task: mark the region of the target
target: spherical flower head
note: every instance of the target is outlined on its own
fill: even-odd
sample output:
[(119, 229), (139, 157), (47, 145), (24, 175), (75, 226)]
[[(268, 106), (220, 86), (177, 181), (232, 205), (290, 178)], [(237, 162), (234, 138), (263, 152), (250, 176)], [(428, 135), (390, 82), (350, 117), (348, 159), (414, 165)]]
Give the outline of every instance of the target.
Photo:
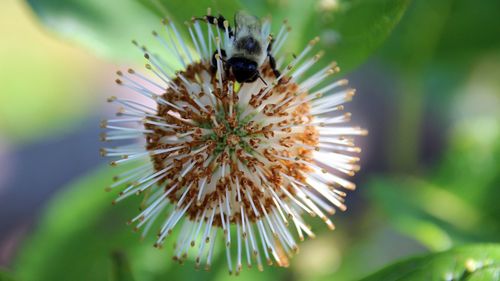
[(174, 23), (164, 20), (165, 34), (153, 33), (169, 54), (174, 54), (180, 69), (135, 42), (147, 60), (146, 69), (149, 75), (130, 70), (118, 73), (117, 83), (149, 99), (153, 106), (141, 102), (113, 97), (109, 100), (121, 106), (117, 118), (103, 121), (102, 126), (111, 130), (102, 135), (103, 141), (144, 140), (139, 142), (101, 150), (105, 156), (119, 157), (110, 164), (117, 165), (136, 162), (136, 166), (116, 177), (109, 190), (126, 184), (114, 203), (133, 195), (145, 194), (144, 209), (129, 221), (146, 235), (156, 223), (159, 229), (155, 246), (160, 248), (176, 226), (180, 229), (174, 251), (174, 259), (182, 263), (192, 253), (197, 267), (203, 266), (210, 268), (215, 245), (219, 243), (224, 245), (230, 274), (241, 272), (244, 259), (249, 267), (254, 263), (261, 271), (263, 262), (280, 266), (288, 266), (288, 258), (298, 251), (297, 239), (315, 236), (304, 218), (304, 214), (321, 218), (331, 230), (335, 226), (329, 218), (337, 209), (344, 210), (345, 190), (353, 190), (355, 185), (343, 177), (352, 175), (359, 170), (357, 153), (361, 151), (354, 143), (353, 136), (367, 134), (364, 129), (343, 125), (350, 121), (350, 114), (343, 112), (343, 104), (353, 98), (354, 90), (346, 88), (347, 80), (332, 81), (330, 77), (339, 70), (336, 64), (330, 64), (310, 76), (305, 74), (320, 61), (321, 54), (310, 55), (318, 39), (314, 39), (296, 56), (288, 60), (284, 47), (290, 29), (285, 23), (275, 37), (271, 36), (269, 20), (261, 23), (255, 39), (265, 51), (258, 59), (258, 78), (250, 82), (238, 83), (229, 60), (234, 53), (239, 29), (232, 30), (227, 21), (209, 16), (203, 20), (195, 19), (187, 25), (188, 43), (183, 39)]

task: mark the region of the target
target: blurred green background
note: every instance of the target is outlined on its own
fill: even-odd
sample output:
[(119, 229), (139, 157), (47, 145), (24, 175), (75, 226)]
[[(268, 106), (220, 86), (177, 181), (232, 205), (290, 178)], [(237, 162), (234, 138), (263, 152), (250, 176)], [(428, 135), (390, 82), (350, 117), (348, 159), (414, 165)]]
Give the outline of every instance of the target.
[(349, 211), (333, 216), (338, 229), (331, 233), (318, 221), (310, 220), (318, 238), (301, 243), (300, 251), (287, 269), (266, 267), (264, 272), (245, 268), (239, 280), (356, 280), (369, 280), (500, 280), (500, 199), (500, 1), (436, 0), (328, 0), (315, 1), (283, 0), (198, 1), (137, 0), (3, 0), (0, 4), (0, 178), (0, 268), (0, 280), (234, 280), (227, 273), (224, 255), (218, 250), (211, 272), (195, 271), (193, 263), (180, 266), (171, 262), (170, 248), (160, 251), (153, 248), (151, 239), (141, 242), (125, 223), (137, 210), (138, 201), (133, 199), (112, 207), (110, 203), (115, 195), (102, 191), (117, 171), (106, 167), (98, 152), (99, 119), (110, 116), (113, 110), (105, 105), (105, 97), (121, 94), (113, 84), (113, 73), (117, 68), (143, 64), (142, 57), (129, 42), (132, 38), (147, 44), (152, 42), (151, 30), (160, 28), (160, 19), (168, 15), (179, 25), (195, 15), (203, 15), (207, 7), (231, 16), (237, 9), (245, 9), (259, 16), (272, 15), (274, 31), (286, 17), (293, 29), (287, 49), (295, 53), (317, 34), (321, 37), (321, 47), (327, 51), (324, 64), (336, 59), (343, 70), (338, 77), (347, 77), (358, 94), (348, 108), (353, 114), (355, 123), (369, 129), (369, 136), (361, 140), (363, 170), (354, 179), (359, 188), (348, 196)]

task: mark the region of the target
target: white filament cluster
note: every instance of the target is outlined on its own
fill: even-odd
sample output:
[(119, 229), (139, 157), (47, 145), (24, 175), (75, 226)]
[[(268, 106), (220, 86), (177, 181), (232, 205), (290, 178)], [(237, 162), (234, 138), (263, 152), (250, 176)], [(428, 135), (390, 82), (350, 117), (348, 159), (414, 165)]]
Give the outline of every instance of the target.
[[(119, 73), (117, 83), (145, 97), (155, 104), (155, 108), (136, 101), (113, 97), (109, 100), (121, 106), (116, 118), (103, 121), (102, 127), (109, 129), (101, 138), (105, 141), (122, 141), (142, 139), (146, 141), (101, 150), (103, 155), (117, 158), (111, 164), (143, 163), (116, 177), (109, 190), (125, 185), (115, 203), (135, 194), (145, 195), (144, 208), (131, 222), (146, 235), (157, 221), (159, 228), (156, 246), (160, 247), (176, 225), (181, 224), (173, 258), (183, 262), (192, 251), (197, 266), (204, 265), (210, 268), (218, 235), (223, 241), (230, 273), (241, 271), (244, 258), (249, 268), (253, 263), (262, 270), (263, 259), (269, 264), (287, 266), (289, 257), (299, 249), (295, 238), (304, 239), (304, 235), (315, 236), (301, 215), (305, 213), (320, 217), (331, 229), (335, 227), (328, 217), (338, 209), (345, 210), (343, 189), (352, 190), (356, 186), (341, 175), (353, 176), (358, 169), (359, 158), (352, 155), (361, 152), (354, 144), (353, 136), (366, 134), (365, 130), (343, 124), (350, 121), (350, 113), (342, 113), (344, 103), (352, 98), (354, 90), (345, 88), (347, 80), (329, 81), (329, 77), (338, 71), (336, 64), (331, 64), (311, 75), (306, 75), (321, 57), (321, 53), (307, 58), (318, 39), (313, 40), (287, 64), (282, 50), (290, 30), (284, 23), (275, 38), (272, 55), (276, 57), (281, 73), (279, 78), (274, 77), (265, 62), (261, 68), (263, 80), (239, 85), (224, 72), (220, 49), (230, 49), (232, 42), (225, 22), (225, 30), (195, 20), (187, 26), (189, 43), (185, 41), (173, 22), (165, 21), (165, 35), (152, 32), (168, 54), (176, 58), (176, 62), (168, 62), (159, 55), (136, 43), (148, 61), (146, 65), (148, 75), (131, 70)], [(270, 44), (270, 24), (267, 20), (262, 26), (261, 41)], [(210, 62), (214, 53), (218, 54), (216, 71), (210, 71)], [(179, 70), (171, 65), (181, 65)]]

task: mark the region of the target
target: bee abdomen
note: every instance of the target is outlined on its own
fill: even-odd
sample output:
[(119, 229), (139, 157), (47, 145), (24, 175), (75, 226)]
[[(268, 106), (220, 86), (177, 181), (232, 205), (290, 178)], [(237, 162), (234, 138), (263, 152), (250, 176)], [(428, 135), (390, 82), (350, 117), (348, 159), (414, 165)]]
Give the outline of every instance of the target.
[(243, 51), (248, 54), (251, 55), (257, 55), (261, 54), (262, 50), (262, 48), (259, 42), (254, 38), (250, 36), (246, 36), (239, 39), (235, 42), (235, 46), (238, 51)]

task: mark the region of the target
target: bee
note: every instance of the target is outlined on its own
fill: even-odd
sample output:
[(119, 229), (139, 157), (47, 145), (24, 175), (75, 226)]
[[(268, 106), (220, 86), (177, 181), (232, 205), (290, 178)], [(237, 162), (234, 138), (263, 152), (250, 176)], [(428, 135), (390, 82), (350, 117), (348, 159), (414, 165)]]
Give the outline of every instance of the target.
[[(219, 15), (218, 17), (207, 15), (202, 18), (195, 18), (195, 20), (204, 20), (209, 23), (215, 25), (220, 29), (227, 32), (233, 44), (227, 49), (221, 49), (221, 58), (225, 72), (232, 75), (237, 82), (241, 83), (254, 82), (259, 78), (266, 84), (260, 74), (259, 69), (266, 61), (267, 59), (276, 78), (280, 77), (280, 72), (276, 68), (276, 62), (271, 53), (273, 40), (271, 36), (269, 43), (266, 42), (267, 38), (264, 38), (261, 31), (261, 22), (258, 18), (243, 11), (238, 11), (234, 17), (234, 31), (223, 16)], [(215, 51), (212, 57), (211, 66), (213, 70), (217, 70), (217, 63), (216, 56), (219, 51)]]

